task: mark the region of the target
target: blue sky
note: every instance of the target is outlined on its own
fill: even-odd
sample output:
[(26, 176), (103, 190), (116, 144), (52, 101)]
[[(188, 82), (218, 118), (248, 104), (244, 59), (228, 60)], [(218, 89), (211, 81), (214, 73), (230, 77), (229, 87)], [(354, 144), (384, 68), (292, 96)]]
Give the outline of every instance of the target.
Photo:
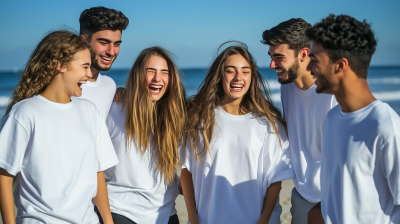
[(300, 1), (278, 1), (232, 0), (226, 1), (220, 0), (208, 1), (178, 0), (160, 1), (156, 0), (146, 1), (116, 1), (86, 0), (50, 1), (46, 0), (34, 1), (16, 1), (3, 1), (0, 8), (0, 27), (2, 31), (0, 35), (0, 71), (22, 69), (34, 47), (47, 32), (67, 26), (79, 30), (78, 16), (84, 9), (96, 6), (104, 6), (122, 11), (131, 20), (127, 30), (123, 32), (120, 53), (112, 68), (130, 68), (138, 54), (142, 49), (156, 45), (161, 46), (174, 53), (178, 64), (181, 68), (200, 67), (205, 67), (209, 65), (218, 46), (227, 40), (238, 40), (246, 43), (261, 67), (269, 65), (268, 47), (260, 43), (262, 32), (290, 18), (302, 18), (313, 24), (319, 21), (330, 13), (339, 14), (348, 14), (360, 20), (366, 19), (372, 26), (378, 40), (377, 50), (372, 59), (371, 65), (400, 65), (400, 0), (389, 0), (372, 1), (368, 0)]

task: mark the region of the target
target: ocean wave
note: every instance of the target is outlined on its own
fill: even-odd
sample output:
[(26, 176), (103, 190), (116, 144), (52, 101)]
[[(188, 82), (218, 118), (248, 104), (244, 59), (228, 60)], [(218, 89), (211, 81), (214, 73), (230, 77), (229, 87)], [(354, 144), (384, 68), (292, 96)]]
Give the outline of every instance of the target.
[(6, 107), (8, 105), (9, 101), (10, 98), (6, 96), (0, 96), (0, 107)]
[(367, 79), (367, 82), (370, 84), (400, 84), (400, 77), (387, 77), (385, 78), (375, 78)]

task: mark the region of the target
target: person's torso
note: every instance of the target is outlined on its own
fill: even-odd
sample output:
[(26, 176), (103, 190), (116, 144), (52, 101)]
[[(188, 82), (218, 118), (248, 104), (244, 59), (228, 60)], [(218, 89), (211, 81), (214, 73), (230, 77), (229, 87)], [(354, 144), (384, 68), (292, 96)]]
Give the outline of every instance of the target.
[[(379, 101), (375, 101), (369, 105), (353, 113), (342, 113), (339, 105), (334, 108), (329, 113), (326, 118), (323, 137), (323, 145), (321, 165), (321, 193), (322, 211), (326, 223), (397, 223), (391, 221), (393, 213), (399, 215), (400, 210), (399, 206), (394, 205), (394, 200), (389, 187), (387, 177), (383, 170), (386, 162), (382, 151), (388, 135), (392, 134), (395, 129), (400, 133), (400, 119), (388, 105)], [(397, 120), (397, 128), (394, 122), (393, 120)]]
[(116, 90), (116, 85), (113, 79), (107, 76), (99, 74), (96, 82), (89, 82), (89, 81), (81, 86), (82, 90), (82, 96), (79, 98), (87, 99), (94, 103), (102, 116), (103, 120), (105, 121), (108, 115)]
[(53, 103), (40, 96), (35, 96), (23, 102), (18, 111), (11, 112), (15, 119), (22, 124), (29, 135), (29, 142), (22, 163), (22, 169), (18, 176), (18, 183), (14, 192), (15, 203), (18, 210), (17, 223), (97, 223), (98, 219), (93, 211), (92, 199), (97, 193), (97, 172), (98, 164), (95, 144), (99, 121), (92, 115), (97, 113), (95, 106), (86, 100), (74, 99), (67, 105)]
[(129, 145), (126, 138), (125, 119), (125, 110), (122, 110), (122, 104), (113, 103), (106, 123), (117, 155), (119, 160), (119, 164), (105, 171), (109, 199), (112, 212), (122, 215), (137, 223), (167, 223), (170, 216), (176, 213), (175, 206), (175, 200), (178, 195), (178, 176), (176, 176), (174, 182), (168, 185), (157, 169), (157, 162), (156, 153), (158, 149), (153, 149), (147, 150), (142, 156), (134, 141)]
[(284, 113), (288, 128), (288, 134), (292, 155), (292, 160), (295, 172), (294, 184), (300, 195), (310, 202), (315, 203), (320, 201), (320, 169), (321, 151), (322, 129), (324, 119), (331, 108), (337, 104), (333, 95), (327, 94), (317, 94), (315, 85), (304, 91), (299, 89), (294, 83), (281, 85), (281, 96)]

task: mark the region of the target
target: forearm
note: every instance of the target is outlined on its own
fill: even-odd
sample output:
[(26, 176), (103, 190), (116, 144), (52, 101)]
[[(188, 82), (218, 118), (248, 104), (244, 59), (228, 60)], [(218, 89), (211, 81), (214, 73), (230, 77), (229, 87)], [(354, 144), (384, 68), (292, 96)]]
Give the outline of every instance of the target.
[(15, 224), (16, 223), (15, 219), (15, 215), (14, 202), (12, 185), (13, 183), (13, 176), (7, 173), (4, 169), (0, 168), (0, 207), (3, 223), (11, 224)]
[(319, 202), (309, 211), (308, 216), (308, 224), (324, 224), (324, 220), (321, 211), (321, 203)]
[(257, 224), (268, 224), (273, 211), (277, 201), (279, 197), (279, 195), (281, 188), (281, 183), (280, 181), (270, 185), (267, 190), (266, 195), (264, 201), (264, 206), (262, 211), (261, 216)]
[(113, 224), (110, 208), (106, 184), (103, 172), (98, 172), (97, 175), (98, 185), (97, 194), (95, 198), (93, 198), (94, 203), (95, 203), (97, 208), (100, 213), (104, 223), (107, 224)]
[(191, 224), (198, 224), (199, 222), (196, 210), (196, 208), (194, 190), (192, 178), (192, 174), (186, 169), (182, 169), (181, 174), (181, 181), (182, 189), (187, 209), (188, 213), (189, 220)]

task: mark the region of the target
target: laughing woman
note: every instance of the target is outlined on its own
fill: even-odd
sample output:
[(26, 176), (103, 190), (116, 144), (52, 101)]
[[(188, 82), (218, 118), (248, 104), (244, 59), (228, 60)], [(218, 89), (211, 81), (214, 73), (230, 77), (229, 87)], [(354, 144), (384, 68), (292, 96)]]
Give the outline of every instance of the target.
[[(100, 222), (93, 208), (92, 199), (101, 212), (102, 216), (108, 223), (112, 223), (103, 170), (115, 165), (118, 161), (105, 125), (94, 104), (84, 99), (72, 98), (81, 96), (81, 86), (91, 75), (90, 67), (91, 61), (87, 44), (78, 36), (67, 31), (57, 31), (49, 34), (40, 42), (31, 56), (23, 73), (21, 81), (13, 94), (12, 100), (7, 109), (0, 135), (0, 205), (3, 221), (8, 224), (19, 223), (78, 223), (91, 224)], [(18, 178), (13, 197), (12, 191), (13, 178), (16, 174)], [(18, 211), (15, 219), (14, 202)]]
[(185, 113), (185, 95), (183, 86), (180, 80), (177, 68), (166, 50), (159, 47), (152, 47), (142, 51), (136, 60), (132, 68), (119, 104), (113, 103), (106, 122), (115, 150), (120, 162), (117, 166), (105, 171), (112, 215), (116, 224), (134, 223), (159, 224), (172, 224), (179, 223), (174, 202), (178, 194), (177, 184), (179, 180), (175, 173), (179, 166), (178, 143), (182, 135)]
[(186, 149), (181, 151), (182, 168), (181, 177), (181, 182), (191, 224), (236, 223), (280, 223), (279, 218), (281, 207), (277, 202), (282, 180), (292, 179), (293, 173), (288, 155), (288, 141), (285, 130), (285, 123), (280, 112), (272, 103), (264, 80), (259, 73), (254, 60), (244, 44), (240, 46), (231, 46), (225, 49), (213, 62), (197, 94), (189, 99), (187, 112)]

